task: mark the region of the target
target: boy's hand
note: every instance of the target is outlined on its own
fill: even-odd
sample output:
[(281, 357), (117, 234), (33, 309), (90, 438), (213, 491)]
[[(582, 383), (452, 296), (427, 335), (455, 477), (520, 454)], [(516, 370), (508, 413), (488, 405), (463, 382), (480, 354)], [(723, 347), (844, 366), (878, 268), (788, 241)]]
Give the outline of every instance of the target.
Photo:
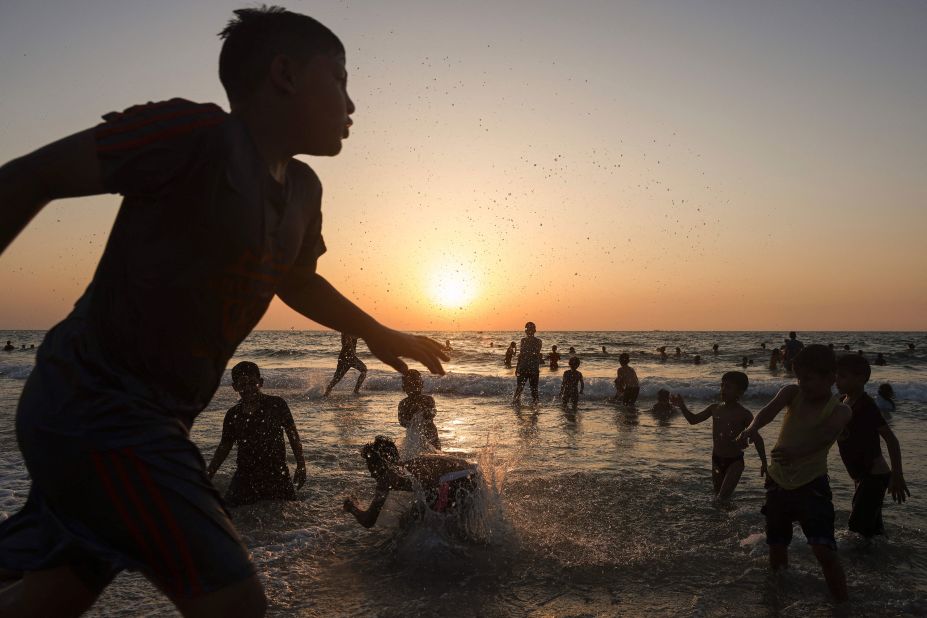
[(784, 447), (780, 446), (773, 449), (771, 453), (773, 460), (783, 465), (788, 465), (796, 460), (799, 455), (793, 447)]
[(894, 501), (898, 503), (905, 503), (906, 497), (910, 497), (910, 492), (907, 488), (903, 476), (899, 474), (892, 473), (889, 485), (889, 490)]
[(448, 361), (449, 357), (441, 348), (439, 343), (425, 336), (417, 336), (399, 332), (388, 328), (383, 327), (363, 337), (371, 352), (380, 360), (403, 374), (408, 371), (408, 366), (402, 361), (400, 357), (410, 358), (419, 361), (431, 372), (443, 376), (445, 372), (440, 360)]
[(740, 443), (746, 439), (747, 444), (754, 442), (758, 436), (758, 430), (751, 427), (748, 427), (743, 431), (735, 438), (735, 442)]
[(767, 463), (768, 462), (764, 461), (761, 463), (760, 474), (761, 478), (763, 478), (767, 476), (768, 469), (767, 468)]
[(294, 473), (293, 482), (297, 489), (301, 488), (305, 482), (306, 478), (306, 469), (305, 465), (297, 466), (297, 467)]

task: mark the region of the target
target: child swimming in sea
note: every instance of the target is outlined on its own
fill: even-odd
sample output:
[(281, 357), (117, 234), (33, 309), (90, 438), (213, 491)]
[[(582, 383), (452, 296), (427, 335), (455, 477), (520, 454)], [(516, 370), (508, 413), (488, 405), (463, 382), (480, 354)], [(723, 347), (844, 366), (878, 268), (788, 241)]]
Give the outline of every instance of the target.
[(436, 415), (436, 407), (434, 399), (430, 396), (422, 394), (423, 382), (420, 372), (416, 370), (408, 370), (402, 379), (403, 390), (408, 395), (398, 405), (398, 421), (407, 431), (403, 446), (403, 452), (406, 457), (411, 457), (424, 453), (440, 451), (441, 445), (434, 419)]
[(659, 417), (667, 417), (673, 414), (676, 410), (670, 400), (670, 392), (665, 389), (659, 389), (657, 393), (657, 401), (650, 410), (650, 413)]

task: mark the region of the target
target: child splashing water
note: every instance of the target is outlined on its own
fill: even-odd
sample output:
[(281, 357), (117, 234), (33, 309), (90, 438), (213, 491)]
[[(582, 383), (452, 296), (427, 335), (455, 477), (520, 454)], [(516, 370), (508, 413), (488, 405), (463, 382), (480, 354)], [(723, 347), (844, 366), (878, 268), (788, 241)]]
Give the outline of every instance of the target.
[(408, 395), (398, 405), (398, 418), (400, 425), (406, 428), (406, 434), (402, 448), (403, 455), (408, 458), (421, 454), (440, 451), (441, 445), (434, 419), (436, 414), (436, 406), (433, 397), (422, 394), (423, 382), (420, 372), (410, 369), (403, 377), (402, 382), (403, 391)]

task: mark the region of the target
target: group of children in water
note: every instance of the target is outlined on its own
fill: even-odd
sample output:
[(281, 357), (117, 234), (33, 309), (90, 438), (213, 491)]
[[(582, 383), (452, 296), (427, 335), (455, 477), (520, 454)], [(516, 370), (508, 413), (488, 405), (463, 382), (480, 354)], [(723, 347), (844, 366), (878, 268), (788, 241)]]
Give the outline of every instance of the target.
[[(827, 454), (835, 441), (855, 487), (848, 527), (866, 538), (885, 533), (881, 512), (886, 491), (899, 503), (911, 495), (904, 481), (899, 443), (875, 401), (864, 390), (872, 371), (865, 357), (851, 353), (838, 358), (827, 345), (809, 345), (788, 356), (797, 382), (784, 387), (755, 415), (740, 403), (750, 385), (746, 373), (729, 370), (721, 376), (720, 400), (697, 413), (690, 412), (683, 396), (661, 389), (651, 413), (667, 416), (678, 411), (691, 425), (712, 419), (711, 469), (713, 492), (721, 501), (731, 497), (744, 471), (744, 449), (752, 442), (761, 461), (760, 474), (765, 478), (766, 500), (763, 508), (772, 569), (787, 567), (793, 522), (799, 522), (836, 602), (846, 601), (846, 579), (836, 552), (833, 502), (827, 468)], [(361, 450), (370, 474), (378, 482), (370, 507), (362, 510), (352, 496), (342, 506), (367, 528), (374, 525), (390, 490), (423, 491), (429, 509), (443, 514), (460, 508), (476, 488), (479, 470), (473, 463), (441, 453), (434, 398), (424, 393), (421, 373), (411, 369), (401, 379), (406, 396), (398, 405), (398, 422), (407, 432), (401, 449), (389, 438), (378, 436)], [(212, 477), (236, 439), (239, 445), (238, 468), (226, 496), (234, 505), (263, 498), (294, 499), (293, 482), (298, 488), (305, 479), (305, 465), (292, 417), (283, 400), (258, 393), (262, 382), (256, 365), (242, 362), (232, 370), (233, 386), (243, 399), (226, 414), (222, 440), (208, 469)], [(528, 323), (518, 358), (516, 403), (527, 381), (537, 401), (537, 374), (541, 345), (532, 323)], [(614, 402), (632, 406), (638, 399), (640, 383), (627, 354), (620, 354)], [(564, 406), (575, 408), (585, 386), (578, 357), (570, 357), (559, 395)], [(760, 431), (785, 409), (779, 435), (769, 461)], [(283, 433), (289, 438), (297, 463), (296, 477), (290, 482), (283, 444)], [(242, 421), (249, 408), (272, 422)], [(882, 455), (880, 439), (886, 441), (890, 466)], [(340, 358), (337, 378), (344, 375)]]

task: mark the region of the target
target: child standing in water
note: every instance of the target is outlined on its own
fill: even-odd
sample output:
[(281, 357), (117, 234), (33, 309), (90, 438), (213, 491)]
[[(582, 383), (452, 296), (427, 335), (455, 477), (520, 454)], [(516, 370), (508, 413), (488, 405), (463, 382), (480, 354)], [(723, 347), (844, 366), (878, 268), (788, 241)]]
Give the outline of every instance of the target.
[[(738, 371), (726, 372), (722, 377), (720, 395), (723, 402), (709, 405), (706, 409), (697, 414), (691, 413), (686, 406), (683, 397), (677, 394), (673, 396), (672, 403), (676, 405), (690, 424), (698, 424), (711, 417), (713, 438), (712, 467), (712, 479), (715, 493), (719, 499), (724, 500), (730, 498), (739, 481), (744, 468), (744, 449), (746, 442), (737, 438), (750, 424), (753, 419), (753, 414), (739, 402), (750, 384), (747, 375)], [(758, 436), (753, 442), (761, 461), (760, 476), (766, 476), (767, 462), (763, 440)]]
[(635, 370), (629, 366), (630, 356), (626, 353), (622, 353), (619, 357), (619, 362), (620, 366), (617, 372), (617, 376), (614, 382), (616, 387), (616, 394), (615, 401), (619, 400), (625, 405), (633, 405), (636, 401), (639, 395), (639, 381)]
[(580, 359), (575, 356), (569, 359), (569, 365), (570, 369), (564, 372), (563, 379), (560, 391), (560, 396), (564, 406), (572, 403), (573, 410), (577, 410), (579, 394), (584, 391), (584, 383), (582, 373), (577, 370), (580, 365)]
[(558, 370), (559, 366), (559, 360), (561, 356), (557, 351), (558, 347), (555, 345), (553, 345), (551, 351), (548, 356), (550, 370), (554, 371)]
[(512, 341), (506, 351), (504, 359), (504, 363), (507, 368), (511, 368), (512, 364), (512, 359), (516, 352), (516, 342)]
[(526, 337), (522, 338), (520, 350), (517, 361), (516, 372), (517, 380), (516, 389), (512, 402), (514, 406), (519, 403), (526, 380), (529, 384), (533, 402), (536, 406), (538, 399), (539, 366), (542, 360), (542, 341), (535, 336), (537, 326), (532, 322), (527, 322), (525, 326)]
[[(872, 370), (867, 360), (857, 355), (843, 355), (837, 361), (836, 384), (839, 392), (844, 394), (843, 402), (853, 410), (851, 418), (837, 442), (842, 460), (856, 487), (852, 502), (852, 510), (848, 523), (848, 529), (867, 538), (884, 533), (881, 510), (886, 490), (890, 491), (894, 500), (902, 504), (910, 494), (903, 478), (900, 444), (882, 416), (876, 402), (864, 391)], [(880, 437), (885, 440), (892, 464), (890, 469), (883, 456), (880, 447)]]
[(791, 541), (793, 522), (798, 521), (819, 563), (832, 596), (839, 604), (847, 600), (846, 578), (836, 551), (834, 532), (834, 511), (827, 469), (828, 452), (853, 415), (851, 409), (834, 396), (831, 390), (836, 380), (836, 361), (834, 352), (824, 345), (814, 344), (803, 348), (795, 357), (791, 365), (799, 384), (787, 385), (761, 410), (741, 436), (754, 441), (759, 438), (759, 430), (773, 420), (783, 409), (787, 408), (768, 470), (766, 485), (766, 502), (762, 510), (766, 518), (766, 534), (771, 568), (775, 571), (788, 566), (788, 547)]
[(411, 457), (425, 452), (441, 450), (441, 445), (434, 419), (436, 415), (436, 406), (433, 397), (422, 394), (423, 382), (420, 372), (416, 370), (408, 370), (402, 380), (403, 391), (408, 395), (398, 405), (398, 417), (400, 425), (408, 430), (406, 436), (403, 451), (406, 457)]

